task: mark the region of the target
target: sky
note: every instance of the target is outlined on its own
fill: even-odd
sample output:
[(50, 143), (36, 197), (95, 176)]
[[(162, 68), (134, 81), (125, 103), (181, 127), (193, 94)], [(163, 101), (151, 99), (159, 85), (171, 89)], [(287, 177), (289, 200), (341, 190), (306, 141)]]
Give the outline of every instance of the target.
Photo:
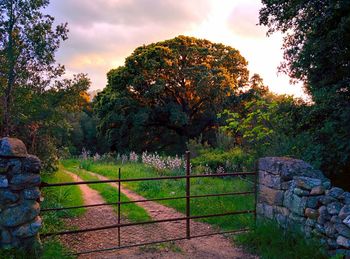
[(56, 56), (58, 62), (65, 65), (68, 76), (78, 73), (87, 73), (92, 81), (92, 90), (105, 88), (107, 79), (106, 75), (109, 70), (123, 65), (125, 59), (139, 46), (173, 38), (179, 35), (184, 35), (207, 39), (213, 42), (220, 43), (236, 48), (248, 62), (248, 68), (251, 74), (258, 73), (273, 92), (281, 94), (289, 94), (299, 97), (304, 97), (301, 85), (290, 85), (288, 76), (278, 72), (277, 68), (283, 58), (282, 43), (282, 34), (276, 34), (266, 37), (267, 27), (258, 26), (259, 9), (263, 6), (259, 0), (51, 0), (47, 12), (55, 17), (57, 22), (68, 22), (69, 31), (68, 40), (63, 42)]

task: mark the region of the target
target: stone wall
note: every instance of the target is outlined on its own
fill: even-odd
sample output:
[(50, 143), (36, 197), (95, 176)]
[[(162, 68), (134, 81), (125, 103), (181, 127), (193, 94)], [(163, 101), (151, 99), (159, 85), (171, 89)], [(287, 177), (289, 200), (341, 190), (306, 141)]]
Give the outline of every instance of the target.
[(40, 210), (40, 193), (39, 186), (41, 182), (40, 176), (41, 162), (37, 157), (27, 154), (26, 148), (22, 141), (12, 138), (2, 138), (0, 141), (0, 248), (21, 248), (28, 250), (41, 245), (38, 233), (42, 222), (39, 216)]
[(277, 221), (279, 225), (285, 228), (298, 229), (305, 233), (307, 237), (313, 236), (319, 238), (325, 245), (331, 254), (342, 254), (350, 256), (350, 193), (343, 190), (337, 187), (332, 187), (330, 181), (318, 170), (313, 169), (311, 165), (301, 160), (287, 158), (268, 157), (259, 159), (259, 178), (257, 210), (257, 216), (270, 219)]

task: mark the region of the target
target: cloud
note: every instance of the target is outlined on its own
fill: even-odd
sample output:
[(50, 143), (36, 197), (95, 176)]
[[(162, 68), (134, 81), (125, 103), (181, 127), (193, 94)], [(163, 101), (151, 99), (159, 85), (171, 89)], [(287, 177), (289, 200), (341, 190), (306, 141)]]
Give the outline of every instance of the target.
[(258, 25), (259, 19), (259, 10), (261, 6), (251, 2), (247, 2), (236, 6), (232, 11), (227, 21), (227, 25), (232, 31), (234, 33), (243, 37), (257, 38), (259, 37), (261, 38), (266, 36), (265, 28)]
[(172, 0), (96, 0), (92, 1), (80, 0), (52, 0), (48, 9), (49, 13), (55, 17), (57, 22), (68, 22), (69, 32), (69, 39), (63, 43), (57, 54), (58, 61), (66, 66), (69, 71), (88, 73), (92, 78), (94, 88), (105, 86), (105, 74), (112, 68), (123, 63), (124, 58), (130, 55), (135, 48), (141, 45), (171, 38), (183, 33), (200, 22), (208, 15), (211, 9), (211, 0), (180, 0), (176, 1)]

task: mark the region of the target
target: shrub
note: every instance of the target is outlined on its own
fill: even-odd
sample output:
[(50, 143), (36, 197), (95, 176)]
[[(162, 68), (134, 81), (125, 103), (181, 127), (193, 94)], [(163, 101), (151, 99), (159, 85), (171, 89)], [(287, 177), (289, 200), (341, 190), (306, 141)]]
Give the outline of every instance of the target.
[(201, 166), (209, 167), (214, 173), (220, 167), (224, 168), (227, 171), (241, 171), (252, 170), (254, 167), (254, 157), (250, 155), (245, 153), (239, 148), (235, 148), (225, 152), (218, 149), (201, 149), (199, 156), (195, 157), (191, 161), (194, 167)]

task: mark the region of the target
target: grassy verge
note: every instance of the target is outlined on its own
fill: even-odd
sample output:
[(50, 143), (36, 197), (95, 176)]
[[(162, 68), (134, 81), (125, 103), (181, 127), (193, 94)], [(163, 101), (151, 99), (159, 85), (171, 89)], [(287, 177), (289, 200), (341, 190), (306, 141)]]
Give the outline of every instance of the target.
[[(140, 207), (135, 204), (126, 204), (121, 206), (121, 215), (129, 220), (133, 222), (137, 222), (146, 221), (150, 219), (149, 215), (144, 209)], [(118, 198), (118, 193), (117, 188), (113, 187), (108, 184), (90, 184), (89, 186), (93, 189), (99, 192), (104, 199), (107, 203), (117, 202)], [(91, 181), (98, 180), (98, 178), (88, 173), (84, 170), (78, 168), (76, 163), (71, 163), (74, 161), (63, 161), (62, 164), (70, 171), (76, 174), (85, 181)], [(121, 194), (121, 201), (129, 201), (129, 199), (123, 194)], [(116, 210), (118, 206), (113, 206)]]
[[(191, 215), (201, 215), (212, 214), (242, 210), (253, 209), (254, 205), (254, 199), (252, 194), (248, 196), (231, 196), (215, 197), (197, 198), (191, 200)], [(123, 185), (147, 198), (157, 198), (185, 196), (185, 179), (180, 180), (170, 180), (152, 181), (130, 182)], [(246, 181), (238, 178), (193, 178), (191, 181), (191, 195), (198, 195), (252, 190), (252, 185)], [(172, 173), (168, 171), (164, 172), (158, 172), (151, 168), (141, 164), (133, 163), (121, 165), (97, 163), (93, 164), (89, 164), (86, 168), (91, 171), (110, 178), (116, 178), (119, 166), (122, 168), (122, 178), (131, 178), (152, 177), (161, 175), (171, 175)], [(252, 215), (240, 215), (210, 218), (202, 219), (202, 221), (207, 222), (224, 230), (228, 230), (246, 227), (252, 223)], [(185, 213), (185, 199), (177, 200), (163, 201), (162, 203), (181, 212)], [(78, 166), (78, 161), (74, 160), (63, 161), (65, 165)]]
[(277, 224), (269, 221), (265, 221), (259, 223), (254, 231), (249, 232), (240, 235), (236, 237), (236, 241), (244, 246), (248, 251), (258, 254), (263, 258), (275, 259), (284, 258), (286, 259), (313, 258), (323, 259), (328, 258), (325, 251), (322, 246), (318, 241), (311, 239), (305, 239), (304, 234), (293, 231), (293, 232), (279, 228)]
[[(44, 200), (41, 205), (42, 208), (63, 207), (84, 205), (81, 191), (78, 186), (67, 186), (65, 187), (60, 187), (44, 188), (43, 191)], [(43, 222), (43, 227), (40, 233), (52, 232), (62, 230), (64, 227), (63, 218), (80, 216), (84, 213), (85, 209), (75, 209), (77, 210), (72, 210), (52, 212), (42, 212)], [(57, 238), (51, 238), (43, 241), (43, 249), (44, 247), (42, 258), (74, 258), (68, 255), (68, 250), (60, 244)], [(52, 183), (73, 181), (73, 179), (62, 170), (62, 166), (56, 173), (44, 174), (42, 176), (42, 181)]]

